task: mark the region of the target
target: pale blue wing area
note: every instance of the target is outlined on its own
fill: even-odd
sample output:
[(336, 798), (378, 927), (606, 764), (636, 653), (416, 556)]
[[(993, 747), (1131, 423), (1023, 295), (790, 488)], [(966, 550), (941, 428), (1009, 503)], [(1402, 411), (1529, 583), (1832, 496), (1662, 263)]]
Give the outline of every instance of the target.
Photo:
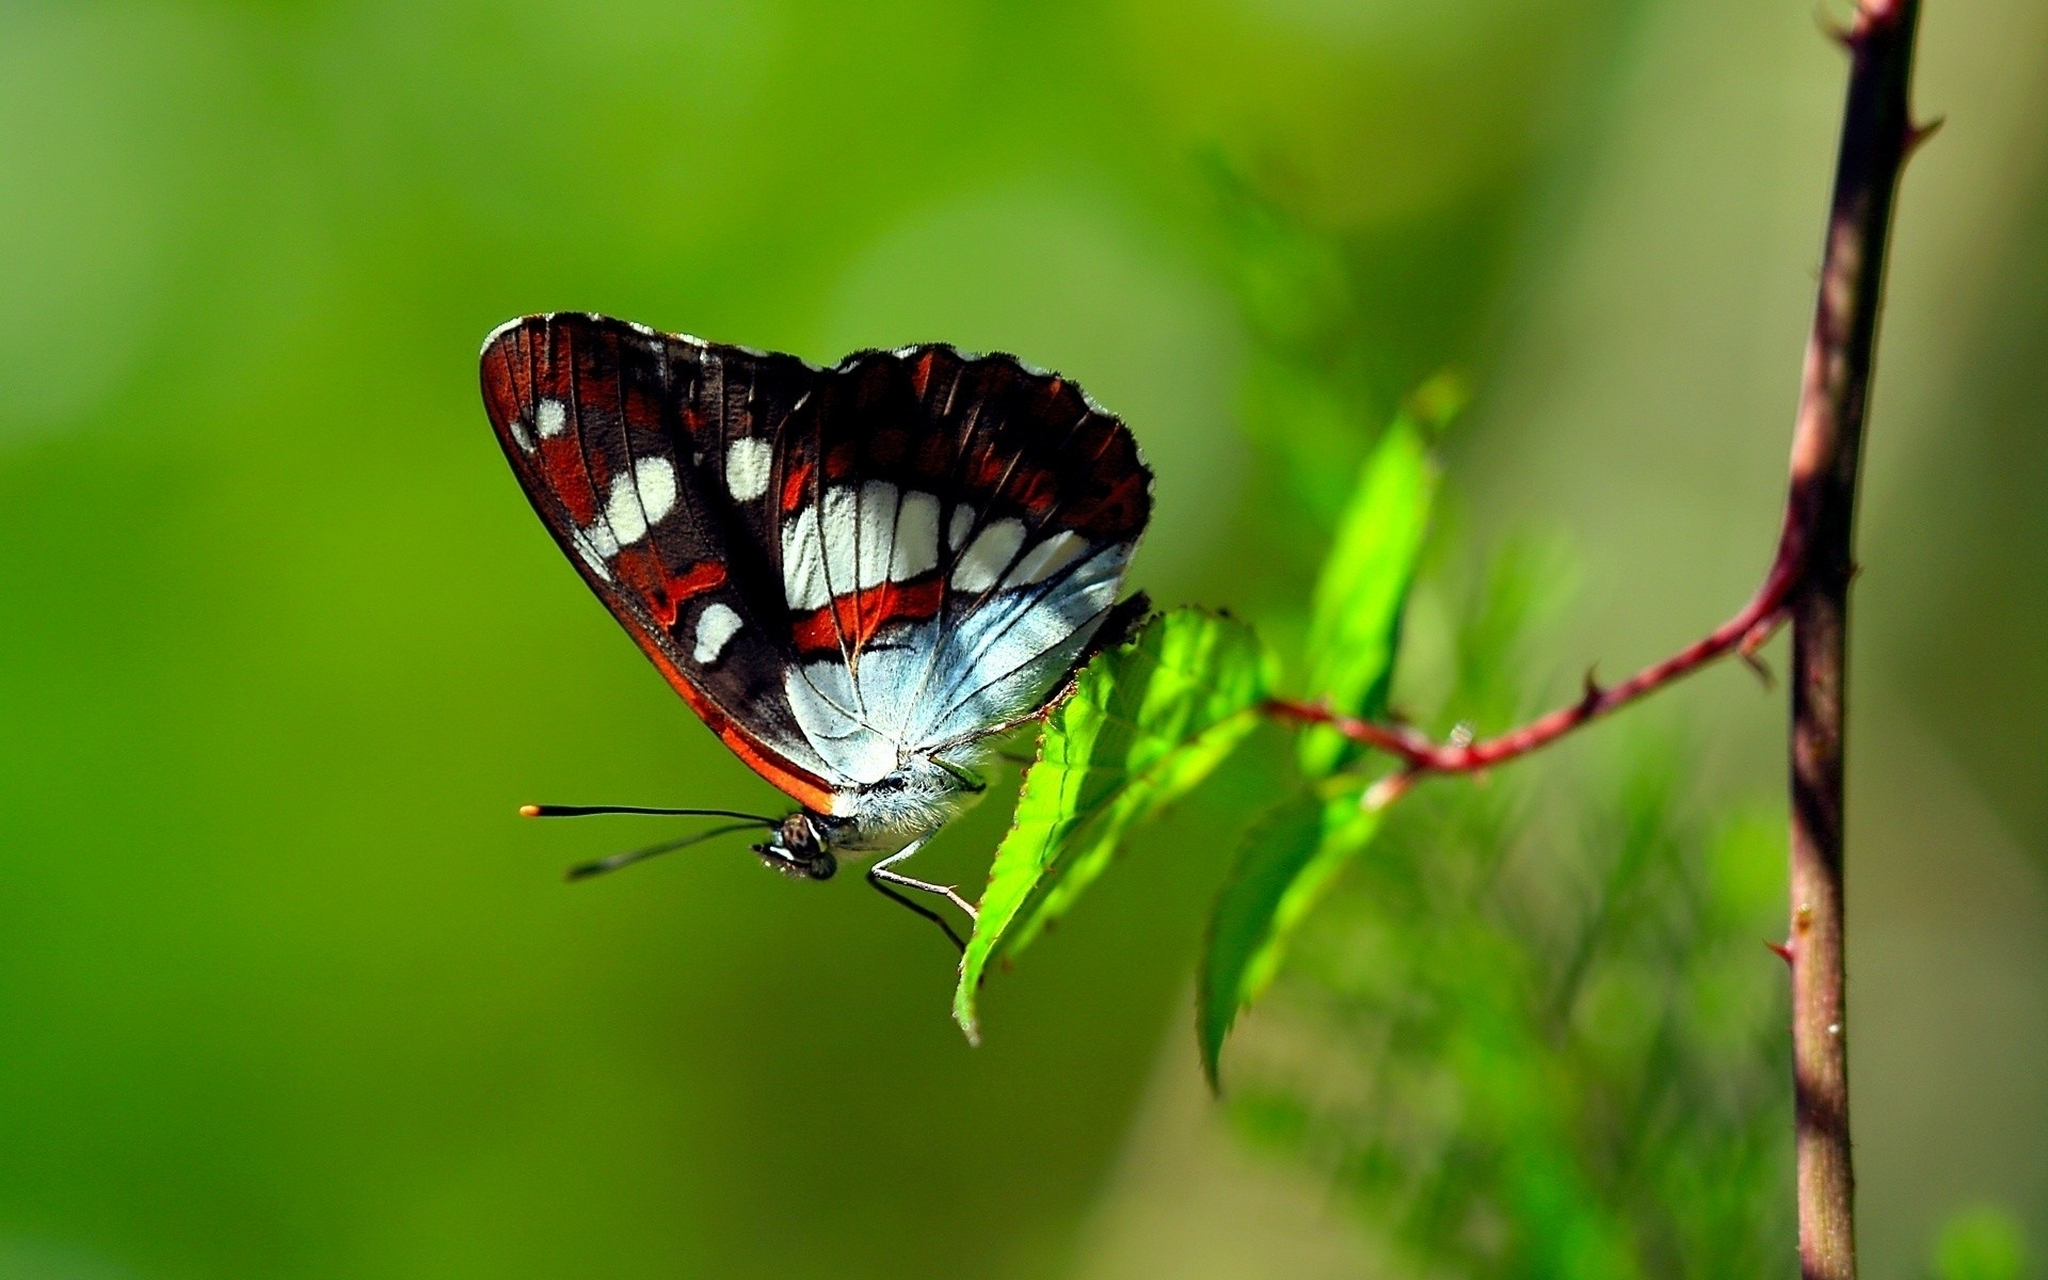
[(956, 624), (937, 653), (923, 691), (906, 709), (905, 740), (913, 751), (930, 751), (972, 738), (1036, 711), (1087, 645), (1115, 600), (1132, 547), (1118, 543), (1102, 548), (1067, 571), (1040, 584), (998, 592)]
[(800, 728), (827, 766), (853, 784), (867, 785), (893, 772), (900, 761), (899, 740), (863, 708), (849, 669), (835, 658), (791, 668), (785, 678), (786, 693)]
[(1132, 547), (1114, 543), (1068, 560), (1042, 579), (1047, 560), (1025, 553), (992, 591), (961, 599), (938, 618), (897, 628), (862, 651), (855, 668), (833, 658), (809, 663), (788, 673), (786, 691), (800, 727), (828, 767), (861, 785), (878, 781), (909, 758), (967, 742), (1036, 711), (1085, 648), (1114, 602)]

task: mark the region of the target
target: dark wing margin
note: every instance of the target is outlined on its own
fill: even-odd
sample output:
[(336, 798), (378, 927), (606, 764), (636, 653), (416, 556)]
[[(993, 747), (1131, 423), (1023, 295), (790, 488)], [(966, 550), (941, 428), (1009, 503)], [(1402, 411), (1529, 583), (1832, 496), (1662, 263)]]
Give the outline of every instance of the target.
[(837, 777), (812, 748), (790, 711), (782, 681), (792, 655), (771, 518), (764, 522), (750, 495), (792, 409), (809, 393), (818, 373), (798, 360), (723, 348), (594, 315), (559, 313), (516, 319), (490, 335), (481, 354), (481, 391), (498, 439), (531, 504), (586, 582), (692, 709), (751, 767), (810, 809), (830, 813)]

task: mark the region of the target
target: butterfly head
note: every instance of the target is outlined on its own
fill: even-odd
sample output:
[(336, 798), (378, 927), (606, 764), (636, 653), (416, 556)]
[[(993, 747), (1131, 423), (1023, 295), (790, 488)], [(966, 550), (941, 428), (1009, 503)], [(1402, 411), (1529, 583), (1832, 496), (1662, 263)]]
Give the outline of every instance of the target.
[(796, 879), (828, 880), (837, 872), (837, 859), (827, 847), (822, 829), (826, 819), (802, 810), (792, 814), (781, 823), (767, 841), (752, 847), (768, 866)]
[(984, 787), (979, 779), (959, 766), (930, 757), (913, 757), (879, 780), (841, 792), (837, 799), (846, 807), (831, 814), (800, 810), (775, 827), (769, 839), (752, 847), (768, 865), (794, 878), (826, 880), (837, 871), (836, 852), (869, 855), (893, 853), (933, 832), (978, 799)]

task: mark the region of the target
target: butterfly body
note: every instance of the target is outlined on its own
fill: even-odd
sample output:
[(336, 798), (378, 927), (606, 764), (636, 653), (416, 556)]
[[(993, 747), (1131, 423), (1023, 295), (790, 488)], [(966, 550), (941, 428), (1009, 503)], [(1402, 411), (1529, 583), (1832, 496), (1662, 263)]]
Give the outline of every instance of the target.
[(1149, 517), (1151, 476), (1126, 428), (1067, 381), (1002, 355), (972, 356), (941, 345), (856, 353), (833, 368), (657, 331), (600, 316), (565, 313), (521, 318), (492, 333), (481, 356), (484, 400), (506, 455), (535, 509), (587, 583), (683, 698), (742, 760), (803, 806), (758, 850), (773, 865), (813, 879), (841, 852), (897, 860), (977, 799), (990, 737), (1039, 714), (1112, 617), (1125, 567)]

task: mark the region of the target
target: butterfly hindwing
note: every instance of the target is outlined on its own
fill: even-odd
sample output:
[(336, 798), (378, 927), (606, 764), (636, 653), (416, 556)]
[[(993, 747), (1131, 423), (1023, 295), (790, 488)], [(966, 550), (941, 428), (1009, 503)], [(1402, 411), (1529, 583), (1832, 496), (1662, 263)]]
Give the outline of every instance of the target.
[(893, 749), (937, 750), (1038, 710), (1111, 606), (1126, 561), (1149, 515), (1150, 478), (1125, 427), (1061, 378), (1032, 371), (1007, 356), (969, 357), (942, 345), (849, 356), (791, 419), (790, 480), (783, 494), (782, 565), (800, 662), (789, 691), (800, 722), (841, 771), (865, 780), (884, 770)]
[(1003, 356), (969, 357), (943, 345), (860, 353), (825, 371), (795, 359), (669, 336), (603, 317), (562, 314), (518, 320), (492, 336), (482, 359), (485, 398), (505, 450), (536, 509), (599, 596), (683, 696), (747, 762), (814, 810), (885, 775), (906, 752), (939, 753), (1037, 711), (1102, 623), (1150, 510), (1150, 477), (1126, 428), (1067, 382)]

